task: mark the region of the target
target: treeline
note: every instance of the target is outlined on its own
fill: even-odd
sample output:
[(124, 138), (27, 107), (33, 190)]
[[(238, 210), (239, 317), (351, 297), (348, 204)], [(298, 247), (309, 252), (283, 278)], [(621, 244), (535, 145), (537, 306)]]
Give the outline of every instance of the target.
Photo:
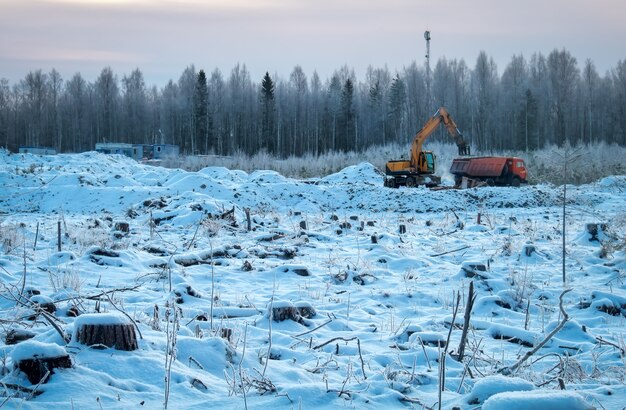
[[(586, 60), (581, 66), (567, 50), (554, 50), (547, 57), (538, 52), (527, 59), (520, 55), (514, 55), (500, 76), (492, 58), (482, 51), (472, 68), (463, 60), (440, 58), (428, 76), (426, 67), (413, 63), (395, 73), (385, 68), (368, 68), (364, 79), (358, 81), (353, 70), (345, 65), (324, 81), (315, 71), (309, 78), (299, 65), (285, 79), (267, 73), (261, 78), (252, 78), (245, 65), (236, 65), (226, 77), (218, 68), (210, 73), (188, 66), (177, 81), (171, 80), (161, 88), (146, 85), (140, 68), (120, 78), (109, 68), (104, 68), (94, 83), (85, 80), (79, 72), (66, 80), (55, 70), (45, 73), (40, 70), (30, 72), (16, 84), (0, 79), (0, 145), (14, 151), (20, 146), (42, 146), (56, 148), (60, 153), (93, 150), (96, 142), (162, 143), (177, 144), (183, 153), (231, 155), (237, 153), (251, 155), (261, 151), (279, 157), (314, 155), (338, 151), (360, 151), (372, 146), (408, 142), (438, 106), (446, 106), (474, 150), (532, 150), (550, 145), (605, 142), (626, 145), (626, 59), (618, 62), (616, 67), (600, 76), (592, 61)], [(448, 141), (443, 129), (432, 140)]]

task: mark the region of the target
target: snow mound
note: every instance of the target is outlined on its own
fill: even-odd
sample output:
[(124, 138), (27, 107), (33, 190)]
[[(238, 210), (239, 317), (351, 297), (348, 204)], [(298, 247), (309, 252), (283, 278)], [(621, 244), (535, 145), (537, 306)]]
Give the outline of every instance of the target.
[(14, 348), (11, 354), (11, 357), (14, 363), (25, 360), (36, 358), (53, 358), (68, 355), (64, 348), (56, 344), (50, 343), (45, 343), (33, 340), (29, 340), (20, 343)]
[(347, 167), (335, 174), (330, 175), (321, 179), (321, 182), (326, 183), (354, 183), (377, 184), (382, 184), (382, 173), (370, 163), (366, 162), (361, 162), (363, 163)]
[(528, 392), (516, 391), (496, 394), (486, 400), (482, 408), (484, 410), (535, 410), (539, 409), (562, 410), (590, 410), (595, 408), (586, 403), (585, 401), (578, 393), (565, 391), (538, 391)]
[(86, 325), (112, 325), (125, 324), (129, 323), (129, 319), (125, 316), (120, 313), (112, 312), (110, 313), (99, 313), (85, 314), (81, 315), (75, 320), (74, 324), (75, 328), (77, 328)]
[(491, 397), (499, 393), (510, 392), (530, 391), (535, 389), (533, 384), (520, 378), (511, 377), (507, 377), (500, 375), (495, 375), (493, 376), (489, 376), (476, 382), (469, 395), (467, 400), (469, 404), (479, 404), (484, 402)]

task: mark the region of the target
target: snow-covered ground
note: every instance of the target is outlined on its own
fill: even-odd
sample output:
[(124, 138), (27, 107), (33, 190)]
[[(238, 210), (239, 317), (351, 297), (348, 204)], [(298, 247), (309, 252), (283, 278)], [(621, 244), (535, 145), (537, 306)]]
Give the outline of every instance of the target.
[[(0, 255), (2, 347), (2, 404), (14, 408), (161, 408), (166, 401), (169, 408), (438, 408), (440, 384), (443, 409), (622, 408), (626, 402), (626, 382), (624, 326), (626, 319), (626, 255), (623, 248), (626, 219), (626, 176), (609, 177), (590, 185), (568, 186), (566, 229), (566, 284), (562, 279), (562, 188), (550, 185), (462, 190), (392, 189), (382, 187), (382, 175), (366, 162), (321, 179), (303, 181), (286, 178), (272, 171), (243, 172), (211, 167), (193, 173), (138, 164), (128, 158), (92, 153), (50, 156), (13, 155), (0, 151)], [(137, 325), (138, 350), (130, 351), (90, 347), (78, 342), (76, 330), (82, 323), (123, 323), (129, 315)], [(69, 353), (73, 367), (55, 370), (47, 383), (34, 387), (16, 367), (18, 359)], [(463, 362), (457, 360), (470, 281), (476, 290)], [(563, 318), (558, 299), (564, 290), (563, 307), (570, 319), (549, 341), (514, 371), (506, 371), (554, 330)], [(17, 330), (35, 335), (30, 341), (7, 346), (5, 338)], [(595, 240), (586, 230), (587, 223), (607, 224)], [(56, 310), (46, 316), (37, 309), (53, 304)], [(58, 251), (57, 228), (60, 223), (62, 244)]]

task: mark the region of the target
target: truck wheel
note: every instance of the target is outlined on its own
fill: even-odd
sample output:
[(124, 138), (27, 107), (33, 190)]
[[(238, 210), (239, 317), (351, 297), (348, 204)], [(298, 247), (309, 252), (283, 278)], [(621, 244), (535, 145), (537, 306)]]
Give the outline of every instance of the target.
[(416, 182), (415, 178), (411, 177), (408, 177), (406, 180), (406, 186), (409, 187), (414, 187), (416, 186)]
[(486, 181), (485, 181), (488, 186), (494, 186), (495, 184), (495, 182), (493, 178), (487, 178)]
[(521, 183), (519, 178), (515, 177), (514, 177), (511, 182), (511, 186), (515, 187), (519, 187)]

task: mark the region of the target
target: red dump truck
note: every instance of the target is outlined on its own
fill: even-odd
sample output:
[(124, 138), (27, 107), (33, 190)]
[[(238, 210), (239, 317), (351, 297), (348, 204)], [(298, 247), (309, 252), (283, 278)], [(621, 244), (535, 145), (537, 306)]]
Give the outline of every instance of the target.
[(450, 171), (455, 176), (455, 184), (460, 187), (463, 183), (463, 177), (473, 182), (483, 182), (490, 186), (497, 185), (519, 186), (522, 183), (527, 183), (527, 172), (523, 159), (515, 157), (461, 157), (453, 160)]

